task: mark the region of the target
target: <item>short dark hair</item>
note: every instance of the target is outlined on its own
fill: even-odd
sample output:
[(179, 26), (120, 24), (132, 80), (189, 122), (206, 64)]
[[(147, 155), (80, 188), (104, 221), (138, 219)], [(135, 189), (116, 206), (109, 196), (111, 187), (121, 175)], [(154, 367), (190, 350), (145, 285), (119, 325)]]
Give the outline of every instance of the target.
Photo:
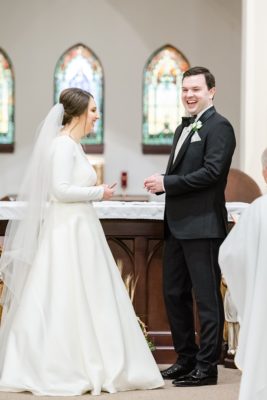
[(90, 98), (93, 98), (92, 94), (86, 91), (79, 88), (69, 88), (62, 91), (58, 102), (63, 104), (64, 110), (63, 122), (62, 123), (63, 126), (70, 123), (74, 117), (82, 115), (87, 109), (89, 104)]
[(197, 67), (193, 67), (184, 72), (182, 79), (183, 81), (184, 79), (184, 78), (195, 75), (204, 75), (208, 89), (213, 89), (211, 88), (215, 87), (215, 78), (213, 74), (206, 68), (205, 67), (195, 66)]

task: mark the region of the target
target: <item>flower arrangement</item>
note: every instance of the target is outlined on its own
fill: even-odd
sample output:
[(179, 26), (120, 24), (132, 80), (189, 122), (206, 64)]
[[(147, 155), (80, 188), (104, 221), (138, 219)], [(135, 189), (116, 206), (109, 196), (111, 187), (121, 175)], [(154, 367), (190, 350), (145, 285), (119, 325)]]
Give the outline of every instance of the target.
[(203, 123), (199, 120), (194, 122), (191, 124), (191, 129), (193, 132), (197, 132), (200, 128), (201, 130), (202, 124)]
[[(134, 278), (133, 274), (129, 274), (124, 278), (122, 278), (130, 298), (132, 302), (133, 303), (135, 292), (136, 287), (138, 279), (138, 277), (134, 279)], [(155, 346), (148, 336), (147, 327), (143, 321), (137, 315), (137, 320), (144, 335), (148, 345), (151, 351), (155, 351)], [(118, 259), (117, 261), (117, 265), (122, 277), (123, 265), (122, 260)]]

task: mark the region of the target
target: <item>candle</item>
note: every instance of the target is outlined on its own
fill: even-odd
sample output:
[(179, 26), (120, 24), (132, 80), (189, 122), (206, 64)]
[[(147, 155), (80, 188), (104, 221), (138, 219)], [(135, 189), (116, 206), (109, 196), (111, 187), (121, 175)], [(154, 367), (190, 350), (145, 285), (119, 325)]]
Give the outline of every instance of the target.
[(128, 180), (128, 173), (126, 171), (122, 171), (121, 174), (121, 186), (122, 190), (125, 190), (127, 188)]

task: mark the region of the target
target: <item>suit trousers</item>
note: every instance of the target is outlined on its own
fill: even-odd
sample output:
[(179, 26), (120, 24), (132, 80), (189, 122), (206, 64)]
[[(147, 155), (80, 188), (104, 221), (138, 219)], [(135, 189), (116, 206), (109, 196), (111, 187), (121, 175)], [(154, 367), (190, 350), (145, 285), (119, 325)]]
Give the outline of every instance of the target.
[[(224, 316), (223, 304), (220, 289), (221, 274), (218, 262), (218, 252), (223, 239), (177, 239), (168, 231), (165, 244), (163, 268), (163, 287), (165, 303), (171, 329), (174, 346), (181, 364), (194, 364), (202, 370), (207, 370), (211, 367), (217, 366), (221, 353), (223, 332)], [(192, 288), (197, 306), (200, 323), (200, 343), (199, 348), (195, 342), (195, 329), (194, 322)]]

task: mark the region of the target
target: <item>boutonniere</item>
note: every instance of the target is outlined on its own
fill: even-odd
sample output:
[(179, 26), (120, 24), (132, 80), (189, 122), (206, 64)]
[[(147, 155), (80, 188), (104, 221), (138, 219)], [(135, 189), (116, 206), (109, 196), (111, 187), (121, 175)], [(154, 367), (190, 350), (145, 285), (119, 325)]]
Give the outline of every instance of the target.
[(191, 131), (196, 132), (200, 129), (201, 129), (202, 125), (202, 123), (199, 119), (198, 121), (193, 122), (191, 126)]

